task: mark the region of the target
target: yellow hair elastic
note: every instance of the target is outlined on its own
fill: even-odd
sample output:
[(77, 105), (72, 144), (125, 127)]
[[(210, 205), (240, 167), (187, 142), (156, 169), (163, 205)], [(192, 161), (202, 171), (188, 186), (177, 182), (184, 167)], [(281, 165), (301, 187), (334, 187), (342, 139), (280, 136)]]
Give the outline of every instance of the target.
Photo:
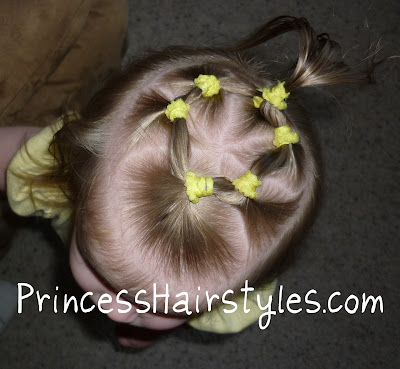
[(297, 133), (291, 131), (291, 129), (288, 124), (274, 129), (275, 135), (275, 139), (273, 140), (273, 144), (278, 148), (286, 144), (295, 143), (299, 142), (299, 137)]
[(248, 170), (245, 174), (238, 178), (233, 181), (232, 183), (235, 187), (235, 189), (239, 191), (245, 196), (251, 199), (253, 199), (257, 198), (257, 195), (256, 188), (262, 184), (262, 181), (258, 180), (257, 176), (252, 173)]
[(185, 186), (187, 189), (186, 193), (190, 201), (195, 204), (199, 202), (199, 198), (202, 197), (209, 196), (213, 194), (213, 179), (210, 177), (197, 177), (194, 172), (187, 172), (185, 178)]
[(166, 107), (165, 113), (168, 118), (171, 122), (173, 122), (178, 118), (182, 118), (187, 119), (187, 115), (190, 109), (190, 105), (185, 102), (181, 99), (178, 99), (173, 101)]
[(258, 96), (254, 96), (253, 99), (253, 103), (256, 108), (259, 109), (261, 105), (264, 100), (262, 97)]
[(220, 90), (220, 81), (213, 75), (204, 75), (200, 74), (194, 81), (195, 86), (202, 90), (202, 96), (205, 97), (211, 97), (218, 94)]
[(253, 99), (254, 107), (259, 108), (263, 100), (264, 99), (268, 101), (278, 109), (283, 110), (287, 108), (287, 104), (285, 99), (289, 97), (290, 93), (286, 91), (284, 86), (285, 82), (280, 82), (272, 88), (267, 88), (259, 89), (258, 91), (262, 92), (262, 99), (256, 95)]

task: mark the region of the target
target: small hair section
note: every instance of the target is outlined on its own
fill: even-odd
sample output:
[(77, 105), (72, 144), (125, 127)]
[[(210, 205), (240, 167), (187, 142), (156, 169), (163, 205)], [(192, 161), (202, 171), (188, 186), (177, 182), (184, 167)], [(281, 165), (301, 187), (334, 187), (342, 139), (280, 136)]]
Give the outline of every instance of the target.
[(289, 97), (290, 93), (286, 91), (284, 86), (285, 82), (277, 82), (279, 83), (271, 88), (266, 87), (258, 90), (258, 91), (262, 92), (262, 97), (258, 96), (253, 96), (253, 103), (256, 108), (260, 108), (263, 101), (266, 100), (279, 110), (283, 110), (287, 108), (287, 104), (285, 100)]
[(257, 176), (252, 173), (248, 170), (247, 172), (240, 177), (234, 180), (232, 183), (238, 191), (242, 193), (245, 197), (247, 197), (251, 199), (256, 199), (257, 195), (256, 188), (262, 184), (262, 181), (258, 180)]
[(202, 90), (202, 96), (205, 97), (211, 97), (218, 94), (220, 90), (220, 82), (216, 76), (212, 75), (206, 75), (200, 74), (194, 81), (195, 86)]
[(180, 98), (176, 100), (174, 100), (166, 107), (165, 113), (168, 119), (172, 122), (173, 122), (177, 119), (182, 118), (186, 120), (190, 109), (190, 105), (185, 102)]
[(213, 179), (210, 177), (197, 177), (194, 172), (187, 172), (185, 179), (185, 187), (187, 188), (186, 192), (189, 199), (192, 203), (196, 204), (199, 202), (199, 198), (212, 195), (213, 193)]
[(274, 146), (278, 148), (284, 145), (295, 143), (299, 142), (299, 137), (297, 133), (296, 132), (292, 132), (290, 127), (289, 125), (285, 125), (280, 127), (274, 128), (275, 137), (273, 141)]

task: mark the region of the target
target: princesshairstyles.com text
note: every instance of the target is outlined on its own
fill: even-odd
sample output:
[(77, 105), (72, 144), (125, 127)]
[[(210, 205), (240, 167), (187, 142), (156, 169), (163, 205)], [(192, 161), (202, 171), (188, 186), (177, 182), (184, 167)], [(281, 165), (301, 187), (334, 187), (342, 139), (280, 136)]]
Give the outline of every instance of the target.
[[(167, 282), (162, 288), (153, 283), (152, 291), (140, 290), (128, 301), (128, 291), (124, 289), (113, 295), (106, 293), (94, 297), (94, 293), (89, 291), (78, 297), (66, 294), (59, 294), (59, 286), (55, 287), (53, 293), (43, 293), (35, 289), (31, 284), (23, 282), (18, 283), (18, 314), (22, 314), (24, 303), (35, 300), (39, 312), (49, 309), (55, 313), (66, 313), (70, 311), (76, 312), (89, 313), (97, 308), (102, 314), (109, 314), (116, 308), (120, 314), (129, 313), (134, 308), (138, 314), (153, 313), (160, 313), (157, 307), (164, 306), (162, 314), (185, 315), (189, 318), (203, 311), (200, 307), (199, 301), (206, 301), (206, 311), (211, 312), (215, 309), (222, 309), (223, 314), (233, 314), (238, 313), (249, 314), (259, 313), (258, 324), (259, 328), (263, 330), (269, 327), (272, 317), (285, 312), (292, 314), (298, 314), (304, 311), (308, 314), (325, 313), (333, 314), (342, 311), (351, 314), (368, 312), (372, 314), (376, 312), (383, 314), (384, 304), (382, 296), (374, 296), (363, 293), (359, 296), (352, 294), (346, 296), (338, 291), (332, 292), (324, 302), (318, 301), (318, 290), (312, 289), (302, 295), (295, 293), (284, 295), (284, 286), (280, 285), (274, 294), (260, 292), (249, 284), (247, 279), (239, 294), (235, 294), (233, 290), (226, 290), (222, 295), (210, 294), (208, 290), (203, 291), (198, 286), (198, 293), (194, 295), (183, 291), (173, 296), (175, 303), (170, 305), (171, 296)], [(151, 304), (145, 296), (151, 296)]]

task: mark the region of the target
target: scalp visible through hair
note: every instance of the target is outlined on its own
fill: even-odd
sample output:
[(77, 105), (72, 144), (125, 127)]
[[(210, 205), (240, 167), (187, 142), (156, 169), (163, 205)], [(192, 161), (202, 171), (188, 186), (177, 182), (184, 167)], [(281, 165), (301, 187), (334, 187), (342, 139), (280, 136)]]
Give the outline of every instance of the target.
[[(153, 131), (163, 131), (169, 142), (167, 151), (154, 145), (154, 149), (164, 153), (167, 159), (163, 165), (151, 158), (135, 159), (135, 163), (124, 168), (127, 186), (123, 188), (122, 195), (129, 211), (124, 213), (123, 218), (128, 220), (126, 228), (134, 228), (139, 234), (138, 247), (159, 261), (159, 265), (173, 270), (176, 275), (208, 275), (216, 272), (229, 274), (237, 265), (244, 265), (251, 254), (266, 253), (274, 247), (274, 237), (297, 208), (301, 193), (294, 192), (292, 196), (273, 200), (261, 197), (254, 201), (246, 198), (231, 185), (234, 178), (228, 173), (244, 174), (231, 169), (229, 163), (222, 163), (226, 173), (215, 173), (215, 195), (211, 198), (205, 198), (195, 205), (188, 201), (184, 185), (185, 174), (195, 166), (199, 175), (207, 175), (207, 169), (214, 166), (209, 160), (193, 162), (193, 146), (205, 149), (214, 138), (207, 135), (207, 129), (216, 133), (218, 126), (231, 141), (242, 135), (241, 142), (235, 152), (247, 151), (249, 166), (262, 180), (268, 173), (280, 176), (287, 187), (296, 186), (298, 179), (288, 173), (287, 178), (279, 172), (290, 167), (291, 151), (285, 150), (276, 151), (268, 141), (272, 141), (272, 125), (260, 116), (251, 105), (251, 98), (256, 92), (255, 86), (246, 80), (246, 74), (253, 76), (246, 68), (249, 64), (239, 64), (225, 71), (220, 62), (214, 69), (212, 64), (174, 70), (162, 77), (162, 85), (173, 85), (172, 90), (177, 90), (175, 98), (182, 98), (192, 106), (188, 119), (179, 119), (173, 123), (169, 122), (164, 113), (167, 99), (153, 86), (151, 90), (145, 88), (125, 123), (128, 127), (139, 121), (146, 121), (143, 117), (159, 108), (159, 116), (138, 130), (139, 138), (133, 141), (147, 140), (146, 145), (152, 145)], [(215, 98), (204, 99), (198, 89), (193, 86), (193, 79), (204, 73), (217, 74), (224, 89)], [(244, 249), (251, 249), (241, 253), (232, 246), (232, 236), (243, 233), (245, 242)], [(252, 148), (254, 132), (264, 132), (265, 142)], [(236, 113), (227, 110), (233, 106), (225, 103), (234, 97)], [(236, 222), (236, 229), (228, 224), (234, 213)], [(236, 144), (229, 142), (227, 155), (236, 155), (228, 150)], [(218, 147), (221, 152), (226, 151), (227, 147)], [(238, 260), (238, 255), (242, 257), (246, 260)], [(198, 135), (192, 129), (199, 130)]]
[[(133, 245), (157, 261), (160, 267), (167, 269), (180, 278), (189, 275), (204, 276), (223, 273), (228, 281), (237, 267), (243, 269), (249, 262), (259, 274), (270, 271), (292, 238), (301, 232), (314, 207), (319, 177), (311, 125), (298, 113), (290, 96), (287, 110), (281, 111), (264, 99), (259, 110), (253, 106), (252, 96), (261, 96), (260, 88), (273, 86), (277, 81), (263, 71), (263, 62), (247, 62), (243, 52), (287, 32), (295, 31), (299, 38), (299, 51), (295, 68), (288, 72), (284, 89), (292, 93), (302, 87), (360, 81), (365, 75), (351, 70), (343, 63), (338, 45), (329, 39), (326, 34), (317, 35), (305, 19), (286, 16), (275, 18), (232, 47), (219, 49), (171, 48), (153, 54), (134, 64), (101, 93), (83, 113), (81, 121), (67, 123), (57, 136), (55, 142), (61, 152), (68, 153), (64, 165), (70, 177), (68, 183), (73, 199), (83, 218), (90, 201), (105, 201), (100, 197), (90, 195), (102, 185), (98, 172), (107, 161), (114, 160), (122, 165), (123, 183), (132, 185), (119, 187), (124, 191), (115, 194), (124, 201), (127, 231), (139, 235)], [(184, 178), (187, 171), (193, 169), (200, 175), (212, 176), (214, 180), (214, 194), (196, 204), (190, 203), (185, 193)], [(252, 170), (263, 183), (257, 190), (258, 197), (252, 200), (245, 197), (231, 184), (235, 176), (240, 176), (239, 170)], [(221, 81), (220, 94), (206, 99), (192, 81), (200, 74), (213, 74)], [(170, 101), (179, 98), (192, 105), (188, 118), (169, 122), (163, 112)], [(299, 143), (286, 145), (277, 149), (272, 143), (275, 128), (288, 124), (300, 137)], [(96, 230), (110, 233), (110, 239), (118, 239), (115, 229), (109, 229), (101, 216), (96, 216), (97, 224), (91, 225), (95, 219), (85, 219), (88, 244), (91, 236), (96, 237)], [(131, 154), (146, 141), (146, 157), (138, 160)], [(157, 143), (156, 137), (164, 137), (166, 146)], [(109, 151), (112, 139), (115, 150), (121, 157)], [(244, 240), (243, 251), (237, 243), (237, 239)], [(102, 252), (113, 254), (112, 246)], [(248, 271), (249, 278), (255, 276), (255, 272)], [(88, 253), (97, 253), (88, 246)], [(202, 149), (206, 160), (201, 161)], [(104, 213), (104, 220), (111, 216)], [(105, 275), (110, 281), (112, 276)]]

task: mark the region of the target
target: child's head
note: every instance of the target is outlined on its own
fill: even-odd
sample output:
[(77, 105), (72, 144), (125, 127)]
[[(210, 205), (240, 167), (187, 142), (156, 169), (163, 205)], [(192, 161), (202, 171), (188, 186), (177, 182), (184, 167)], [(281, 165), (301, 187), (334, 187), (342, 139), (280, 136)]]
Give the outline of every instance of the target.
[[(342, 63), (335, 44), (325, 36), (317, 36), (304, 19), (282, 17), (271, 21), (231, 49), (170, 48), (145, 58), (132, 66), (94, 100), (79, 122), (67, 122), (55, 139), (68, 164), (69, 191), (76, 206), (75, 225), (76, 241), (82, 253), (96, 272), (115, 290), (126, 289), (133, 295), (141, 289), (151, 290), (152, 283), (162, 286), (169, 285), (173, 305), (175, 293), (184, 291), (196, 295), (198, 287), (220, 295), (229, 288), (238, 291), (246, 278), (253, 283), (271, 272), (293, 238), (302, 231), (314, 207), (318, 185), (318, 169), (310, 123), (304, 118), (289, 96), (286, 109), (284, 98), (301, 87), (345, 82), (356, 78)], [(240, 52), (263, 43), (280, 34), (294, 30), (299, 33), (300, 52), (294, 70), (290, 71), (283, 85), (260, 61), (249, 60)], [(205, 197), (188, 196), (190, 177), (212, 177), (213, 193)], [(168, 117), (171, 103), (179, 99), (188, 112)], [(238, 182), (244, 174), (254, 182), (250, 192), (243, 191)], [(279, 126), (291, 131), (292, 140), (279, 143)], [(212, 85), (215, 90), (208, 93), (202, 83)], [(275, 101), (271, 90), (275, 85), (278, 97)], [(203, 191), (210, 192), (210, 179)]]

